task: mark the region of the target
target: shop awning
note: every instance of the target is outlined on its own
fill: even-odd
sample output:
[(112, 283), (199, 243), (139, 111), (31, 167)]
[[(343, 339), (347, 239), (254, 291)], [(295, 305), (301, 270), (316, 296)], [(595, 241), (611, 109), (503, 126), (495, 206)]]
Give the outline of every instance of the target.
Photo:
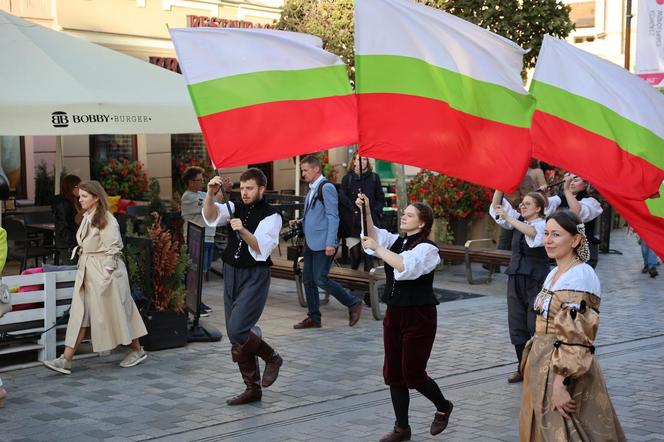
[(201, 132), (182, 76), (162, 68), (112, 50), (18, 18), (0, 10), (0, 135), (70, 135), (103, 134), (189, 133)]

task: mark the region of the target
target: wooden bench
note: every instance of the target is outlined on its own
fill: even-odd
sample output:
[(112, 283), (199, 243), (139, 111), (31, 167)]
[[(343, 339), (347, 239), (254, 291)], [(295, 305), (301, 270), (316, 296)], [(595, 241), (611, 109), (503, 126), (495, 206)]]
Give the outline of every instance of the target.
[[(375, 271), (367, 272), (340, 267), (332, 266), (329, 273), (329, 277), (339, 283), (345, 288), (365, 292), (369, 292), (372, 306), (372, 313), (375, 319), (379, 320), (383, 318), (383, 314), (380, 310), (377, 286), (379, 282), (385, 279), (384, 271)], [(273, 258), (272, 277), (283, 279), (294, 280), (296, 284), (296, 289), (298, 302), (301, 307), (307, 307), (306, 297), (304, 291), (302, 276), (303, 264), (303, 258), (299, 257), (296, 267), (294, 267), (293, 261)], [(321, 305), (326, 305), (329, 301), (329, 295), (327, 292), (322, 300), (321, 298)]]
[[(69, 307), (73, 294), (73, 285), (76, 275), (75, 270), (2, 277), (2, 282), (10, 288), (43, 285), (43, 289), (11, 294), (12, 305), (25, 304), (36, 304), (32, 308), (10, 312), (0, 319), (0, 334), (7, 334), (12, 337), (26, 336), (41, 332), (53, 326)], [(0, 339), (0, 355), (11, 354), (38, 350), (38, 361), (50, 360), (56, 358), (56, 346), (64, 343), (56, 341), (56, 329), (66, 328), (66, 324), (51, 329), (42, 335), (40, 339), (25, 341), (6, 339)]]
[[(496, 242), (492, 239), (477, 239), (475, 240), (468, 240), (463, 246), (459, 245), (443, 244), (439, 244), (439, 255), (441, 259), (456, 262), (463, 261), (465, 265), (466, 276), (469, 284), (490, 283), (496, 266), (505, 265), (509, 265), (511, 258), (511, 251), (495, 249)], [(488, 264), (490, 267), (488, 275), (486, 278), (474, 279), (472, 271), (472, 263)], [(494, 247), (489, 248), (483, 247), (477, 247), (473, 244), (492, 242)]]

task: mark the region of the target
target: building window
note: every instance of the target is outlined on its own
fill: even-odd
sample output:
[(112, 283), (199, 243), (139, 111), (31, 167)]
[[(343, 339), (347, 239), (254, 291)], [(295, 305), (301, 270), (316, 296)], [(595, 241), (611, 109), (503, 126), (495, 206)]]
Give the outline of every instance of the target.
[(99, 180), (99, 169), (108, 161), (112, 159), (121, 161), (126, 160), (133, 161), (138, 159), (137, 150), (137, 137), (134, 135), (90, 135), (90, 164), (91, 178), (95, 180)]
[(10, 190), (10, 195), (14, 196), (18, 199), (23, 199), (27, 198), (26, 185), (25, 150), (24, 138), (17, 136), (0, 136), (0, 166), (4, 174), (7, 178)]
[(595, 27), (596, 1), (582, 1), (578, 2), (574, 2), (569, 4), (571, 8), (570, 17), (577, 29), (584, 28), (591, 28)]

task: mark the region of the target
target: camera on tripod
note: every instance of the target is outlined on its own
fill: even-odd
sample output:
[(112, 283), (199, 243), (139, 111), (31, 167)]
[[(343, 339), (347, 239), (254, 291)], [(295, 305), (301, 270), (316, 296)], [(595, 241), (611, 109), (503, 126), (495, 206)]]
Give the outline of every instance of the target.
[(293, 223), (293, 224), (286, 233), (282, 235), (283, 241), (289, 241), (294, 238), (304, 238), (304, 232), (302, 222), (298, 220)]

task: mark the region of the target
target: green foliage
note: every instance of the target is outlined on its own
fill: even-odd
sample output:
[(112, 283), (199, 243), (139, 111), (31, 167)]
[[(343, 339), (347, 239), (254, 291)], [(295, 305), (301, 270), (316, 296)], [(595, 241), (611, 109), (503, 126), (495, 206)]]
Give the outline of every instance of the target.
[[(555, 37), (564, 38), (575, 28), (569, 17), (570, 8), (560, 0), (417, 0), (421, 3), (451, 13), (505, 37), (530, 50), (524, 57), (524, 70), (533, 67), (540, 49), (544, 34), (549, 34)], [(348, 67), (351, 81), (354, 85), (354, 8), (352, 0), (286, 0), (280, 21), (276, 24), (278, 29), (314, 34), (322, 38), (325, 49), (340, 56)]]
[(167, 211), (166, 205), (160, 196), (160, 186), (159, 182), (156, 178), (152, 177), (149, 181), (149, 202), (147, 212), (147, 214), (144, 219), (144, 225), (149, 226), (153, 224), (155, 218), (154, 214), (156, 213), (159, 217), (163, 217), (163, 216)]
[(318, 36), (323, 40), (323, 48), (339, 56), (347, 66), (351, 83), (354, 83), (354, 0), (286, 0), (283, 8), (281, 17), (276, 26), (277, 29), (306, 33)]
[(45, 161), (42, 160), (36, 168), (35, 179), (35, 205), (39, 206), (42, 205), (51, 205), (55, 193), (55, 172), (54, 167), (52, 172), (48, 170), (48, 166)]
[(130, 244), (125, 247), (123, 251), (127, 268), (130, 286), (138, 287), (142, 294), (147, 293), (146, 288), (144, 263), (140, 256), (139, 250), (134, 245)]
[(524, 68), (529, 69), (534, 67), (545, 33), (560, 38), (566, 38), (575, 27), (569, 18), (570, 6), (565, 4), (560, 0), (417, 0), (421, 3), (443, 10), (505, 37), (515, 42), (525, 49), (531, 49), (528, 53), (524, 55)]

